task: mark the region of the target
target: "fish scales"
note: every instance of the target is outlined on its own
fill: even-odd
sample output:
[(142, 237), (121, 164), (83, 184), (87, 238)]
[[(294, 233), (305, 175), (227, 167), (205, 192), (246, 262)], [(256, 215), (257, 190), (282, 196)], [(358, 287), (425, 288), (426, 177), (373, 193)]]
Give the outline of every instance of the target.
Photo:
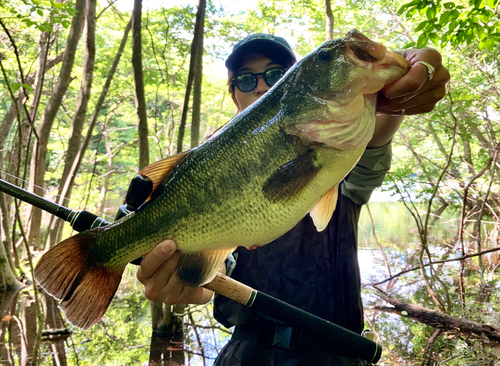
[[(164, 191), (155, 201), (138, 212), (126, 231), (115, 232), (109, 229), (99, 239), (105, 248), (109, 242), (121, 243), (116, 252), (109, 252), (109, 266), (124, 260), (119, 252), (126, 253), (126, 259), (131, 260), (148, 251), (162, 239), (173, 238), (181, 251), (190, 252), (213, 248), (214, 243), (232, 249), (237, 245), (261, 245), (281, 235), (283, 230), (283, 221), (288, 222), (289, 229), (301, 218), (296, 212), (310, 209), (323, 193), (331, 187), (331, 180), (319, 191), (319, 183), (311, 186), (310, 191), (315, 192), (312, 198), (307, 190), (292, 202), (271, 203), (262, 195), (262, 188), (267, 179), (281, 166), (296, 158), (306, 148), (297, 138), (286, 135), (283, 131), (283, 117), (278, 117), (279, 105), (272, 99), (278, 99), (282, 93), (273, 93), (271, 98), (257, 107), (268, 112), (244, 124), (240, 124), (237, 120), (207, 144), (201, 146), (188, 155), (176, 169), (161, 185)], [(275, 121), (260, 132), (262, 118)], [(123, 238), (133, 244), (135, 250), (124, 244)], [(344, 154), (324, 149), (331, 154)], [(108, 258), (103, 258), (104, 263), (108, 263)], [(107, 237), (107, 233), (116, 237)], [(268, 104), (275, 107), (269, 109)]]
[(59, 299), (68, 319), (77, 326), (87, 329), (103, 316), (119, 284), (123, 270), (128, 262), (150, 251), (159, 243), (169, 239), (174, 239), (181, 254), (176, 274), (180, 281), (189, 286), (202, 285), (212, 279), (229, 253), (237, 246), (253, 247), (267, 244), (290, 229), (310, 211), (316, 226), (321, 229), (325, 227), (333, 211), (330, 192), (336, 192), (336, 186), (354, 166), (362, 154), (374, 131), (376, 92), (406, 73), (410, 65), (401, 56), (387, 51), (385, 47), (370, 40), (354, 30), (342, 39), (326, 42), (293, 66), (278, 83), (253, 105), (238, 115), (197, 148), (153, 164), (139, 173), (152, 178), (154, 190), (149, 200), (134, 213), (110, 225), (83, 232), (67, 239), (44, 254), (35, 268), (36, 279), (50, 294)]

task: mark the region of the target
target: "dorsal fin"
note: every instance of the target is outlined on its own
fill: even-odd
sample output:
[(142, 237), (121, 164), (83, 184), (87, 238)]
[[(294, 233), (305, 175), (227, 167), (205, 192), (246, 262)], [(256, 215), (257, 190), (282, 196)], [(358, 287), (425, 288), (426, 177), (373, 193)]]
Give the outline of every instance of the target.
[(189, 150), (188, 150), (155, 162), (147, 166), (141, 170), (138, 174), (149, 178), (153, 182), (153, 186), (151, 194), (147, 200), (151, 199), (151, 196), (156, 189), (164, 179), (185, 157)]
[(323, 231), (327, 226), (332, 216), (336, 206), (338, 195), (338, 190), (339, 184), (337, 184), (325, 194), (321, 198), (316, 204), (310, 212), (310, 215), (318, 231), (319, 232)]

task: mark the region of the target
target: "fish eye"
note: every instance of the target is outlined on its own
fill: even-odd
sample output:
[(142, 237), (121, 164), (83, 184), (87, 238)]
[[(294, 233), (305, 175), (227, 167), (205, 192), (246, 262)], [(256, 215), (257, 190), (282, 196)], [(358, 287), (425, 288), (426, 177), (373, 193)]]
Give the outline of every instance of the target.
[(331, 50), (325, 49), (324, 48), (318, 51), (317, 58), (320, 62), (327, 62), (331, 60), (333, 56)]

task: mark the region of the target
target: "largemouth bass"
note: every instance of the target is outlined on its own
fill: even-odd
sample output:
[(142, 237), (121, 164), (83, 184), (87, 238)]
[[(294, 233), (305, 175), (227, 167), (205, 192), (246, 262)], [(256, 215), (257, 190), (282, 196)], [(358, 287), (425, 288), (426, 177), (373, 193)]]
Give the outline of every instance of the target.
[(182, 253), (177, 270), (178, 279), (188, 286), (204, 285), (213, 278), (230, 252), (238, 246), (254, 247), (264, 245), (284, 234), (310, 212), (319, 231), (326, 227), (333, 213), (338, 184), (357, 163), (374, 131), (377, 92), (387, 84), (394, 82), (408, 71), (409, 65), (405, 59), (355, 31), (350, 31), (344, 38), (326, 42), (296, 63), (268, 93), (233, 119), (198, 147), (150, 165), (139, 173), (153, 180), (153, 193), (138, 211), (108, 226), (91, 229), (64, 240), (42, 256), (35, 269), (35, 278), (47, 292), (59, 300), (68, 320), (79, 328), (88, 329), (103, 316), (116, 291), (126, 264), (143, 255), (165, 240), (173, 239)]

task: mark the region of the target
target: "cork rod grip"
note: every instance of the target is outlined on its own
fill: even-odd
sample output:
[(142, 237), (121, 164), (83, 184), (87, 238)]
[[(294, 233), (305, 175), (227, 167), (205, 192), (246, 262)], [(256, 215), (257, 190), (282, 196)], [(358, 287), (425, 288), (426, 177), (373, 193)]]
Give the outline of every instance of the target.
[(204, 287), (241, 304), (251, 306), (255, 298), (256, 292), (252, 288), (229, 277), (219, 272), (212, 281), (208, 283), (203, 286)]

